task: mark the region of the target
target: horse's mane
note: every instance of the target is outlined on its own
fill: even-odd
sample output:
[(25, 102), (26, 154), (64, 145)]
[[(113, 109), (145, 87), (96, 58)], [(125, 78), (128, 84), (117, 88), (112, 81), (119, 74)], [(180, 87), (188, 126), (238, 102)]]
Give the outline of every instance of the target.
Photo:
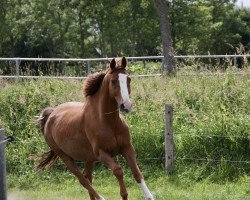
[(116, 60), (116, 67), (112, 69), (107, 69), (106, 72), (97, 72), (88, 76), (86, 80), (84, 81), (83, 92), (85, 97), (91, 96), (95, 94), (98, 90), (100, 86), (101, 85), (104, 78), (107, 73), (112, 73), (119, 70), (125, 70), (125, 68), (121, 67), (122, 63), (121, 64), (122, 60), (118, 60), (117, 62)]
[(106, 74), (105, 72), (96, 72), (96, 73), (89, 75), (85, 81), (84, 82), (83, 90), (84, 94), (85, 97), (94, 95), (98, 90)]

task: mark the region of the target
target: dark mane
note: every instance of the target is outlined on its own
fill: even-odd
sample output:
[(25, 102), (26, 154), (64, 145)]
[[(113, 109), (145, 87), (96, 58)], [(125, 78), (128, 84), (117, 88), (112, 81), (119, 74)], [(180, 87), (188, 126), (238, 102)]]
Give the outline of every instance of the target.
[(84, 82), (84, 86), (83, 90), (84, 94), (85, 97), (94, 95), (96, 93), (100, 86), (106, 74), (105, 72), (99, 72), (92, 74), (88, 76), (86, 80)]

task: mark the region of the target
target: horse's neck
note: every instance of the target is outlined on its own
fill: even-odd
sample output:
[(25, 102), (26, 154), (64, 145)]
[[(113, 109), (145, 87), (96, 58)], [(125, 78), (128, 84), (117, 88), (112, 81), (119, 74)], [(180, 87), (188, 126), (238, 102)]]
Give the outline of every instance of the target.
[(118, 117), (119, 117), (119, 112), (117, 103), (115, 99), (114, 98), (110, 98), (109, 94), (108, 83), (104, 82), (103, 82), (97, 96), (98, 107), (100, 114), (107, 118)]

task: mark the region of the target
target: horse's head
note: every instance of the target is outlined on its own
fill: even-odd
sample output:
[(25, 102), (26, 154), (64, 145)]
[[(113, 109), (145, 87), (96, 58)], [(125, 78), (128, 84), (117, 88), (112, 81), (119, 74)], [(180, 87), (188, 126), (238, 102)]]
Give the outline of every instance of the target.
[(114, 58), (110, 63), (109, 83), (109, 93), (111, 98), (115, 98), (116, 101), (121, 111), (126, 112), (130, 112), (132, 109), (132, 104), (129, 98), (130, 91), (131, 91), (130, 87), (130, 83), (131, 79), (128, 75), (126, 71), (126, 67), (127, 63), (125, 56), (121, 60), (117, 61)]

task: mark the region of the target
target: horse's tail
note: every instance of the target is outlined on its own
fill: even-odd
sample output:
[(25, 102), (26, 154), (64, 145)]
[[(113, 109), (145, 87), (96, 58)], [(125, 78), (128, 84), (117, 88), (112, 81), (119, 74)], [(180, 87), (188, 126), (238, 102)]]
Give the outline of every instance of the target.
[[(46, 152), (39, 156), (42, 160), (43, 161), (41, 161), (37, 164), (36, 164), (35, 168), (36, 166), (36, 169), (40, 170), (51, 167), (57, 160), (59, 158), (57, 154), (54, 154), (56, 153), (52, 150), (51, 150), (47, 152)], [(38, 157), (37, 155), (36, 157)]]
[[(34, 155), (30, 156), (30, 159), (35, 160), (40, 160), (40, 161), (37, 165), (36, 163), (36, 168), (40, 170), (45, 168), (49, 168), (51, 166), (57, 161), (58, 157), (53, 150), (51, 150), (49, 151), (44, 153), (40, 155)], [(45, 125), (50, 115), (54, 110), (54, 108), (48, 107), (44, 109), (41, 114), (38, 118), (37, 120), (38, 124), (40, 124), (42, 131), (43, 135), (44, 133)]]
[(38, 124), (40, 124), (43, 134), (44, 134), (44, 131), (45, 125), (50, 115), (54, 110), (54, 108), (48, 107), (46, 108), (45, 108), (42, 112), (40, 116), (39, 115), (37, 120)]

